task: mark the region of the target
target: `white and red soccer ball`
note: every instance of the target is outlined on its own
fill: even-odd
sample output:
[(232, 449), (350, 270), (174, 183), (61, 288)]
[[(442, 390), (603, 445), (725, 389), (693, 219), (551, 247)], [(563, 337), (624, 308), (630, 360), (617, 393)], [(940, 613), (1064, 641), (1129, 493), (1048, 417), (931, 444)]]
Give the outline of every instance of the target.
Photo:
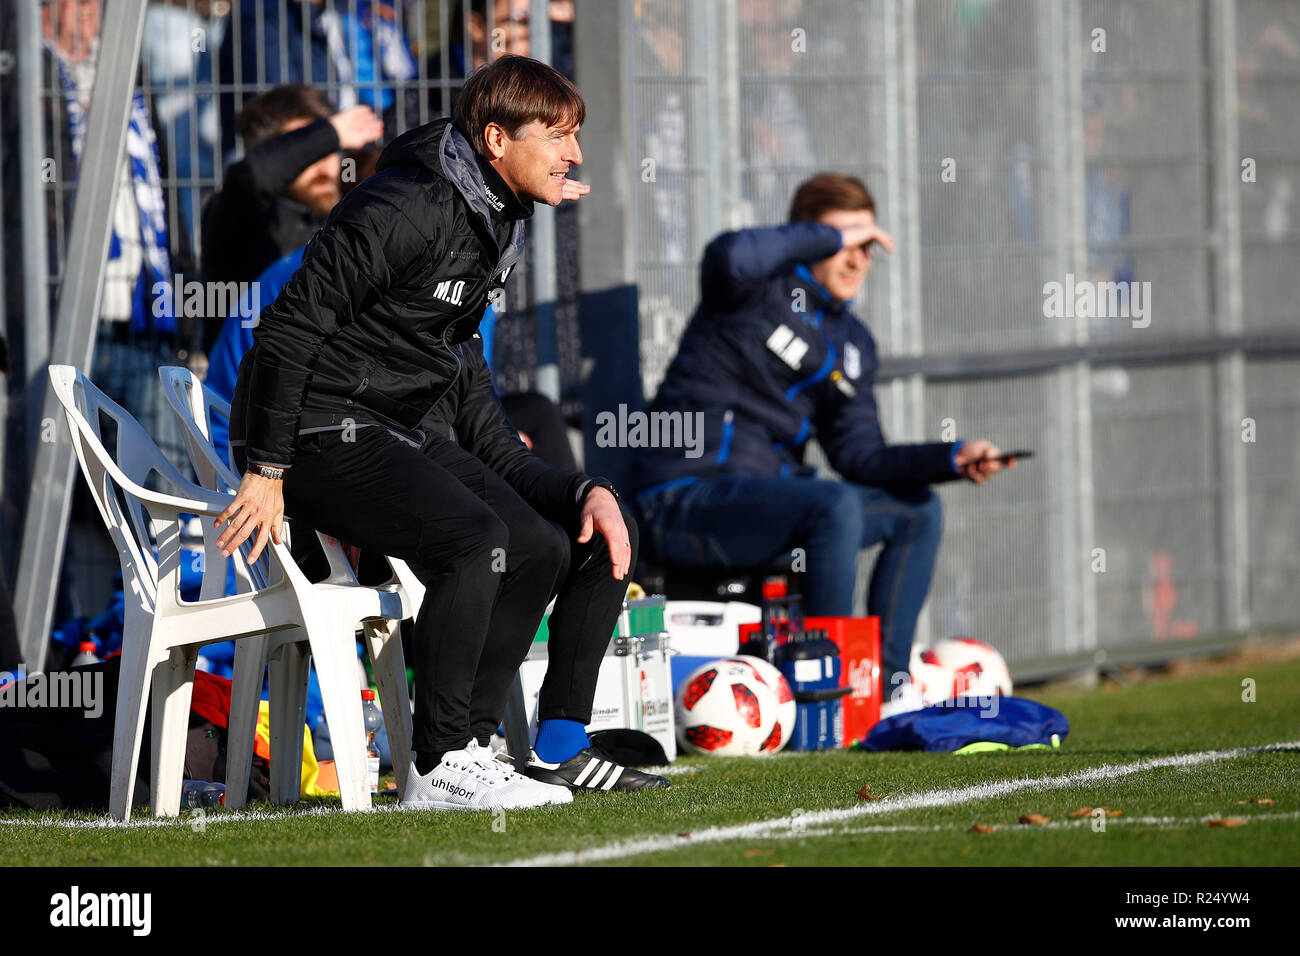
[(1001, 654), (992, 646), (970, 637), (955, 637), (942, 640), (932, 648), (924, 649), (913, 647), (910, 668), (913, 685), (919, 690), (923, 703), (928, 706), (961, 696), (1012, 695), (1013, 686), (1009, 670)]
[(788, 743), (793, 731), (796, 708), (790, 686), (780, 671), (763, 659), (745, 656), (710, 661), (693, 671), (679, 687), (676, 696), (676, 721), (678, 740), (683, 750), (695, 753), (728, 756), (758, 755), (778, 751)]

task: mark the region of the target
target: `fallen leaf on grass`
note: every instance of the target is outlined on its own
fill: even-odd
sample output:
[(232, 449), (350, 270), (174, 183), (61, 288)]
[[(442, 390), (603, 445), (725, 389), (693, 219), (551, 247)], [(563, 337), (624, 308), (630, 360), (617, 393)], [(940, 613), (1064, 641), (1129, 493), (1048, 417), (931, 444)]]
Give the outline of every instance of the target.
[(976, 823), (968, 831), (969, 833), (976, 834), (988, 834), (996, 832), (994, 826)]
[(768, 850), (758, 849), (750, 849), (745, 851), (744, 856), (747, 857), (768, 856), (773, 855), (774, 851), (769, 849)]
[(874, 794), (870, 793), (870, 784), (866, 784), (856, 793), (859, 800), (880, 800), (885, 795)]
[(1073, 818), (1077, 818), (1087, 816), (1092, 812), (1093, 808), (1089, 806), (1084, 806), (1070, 813), (1069, 816)]
[(1032, 813), (1020, 817), (1018, 823), (1030, 825), (1043, 825), (1049, 823), (1051, 818), (1042, 814)]
[(691, 834), (688, 830), (685, 832), (680, 832), (676, 835), (680, 838), (690, 838)]
[(1214, 818), (1206, 821), (1207, 827), (1237, 827), (1246, 825), (1248, 821), (1242, 818), (1230, 817), (1226, 818)]
[(1104, 808), (1107, 816), (1118, 816), (1123, 814), (1123, 810), (1115, 809)]

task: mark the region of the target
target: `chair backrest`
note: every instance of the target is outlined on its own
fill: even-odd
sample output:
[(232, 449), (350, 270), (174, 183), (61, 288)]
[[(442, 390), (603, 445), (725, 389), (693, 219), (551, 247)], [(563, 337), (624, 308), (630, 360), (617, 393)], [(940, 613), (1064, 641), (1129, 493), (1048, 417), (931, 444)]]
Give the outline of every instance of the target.
[(214, 419), (219, 418), (229, 424), (231, 407), (228, 402), (196, 377), (188, 368), (173, 366), (159, 367), (164, 397), (179, 419), (189, 455), (202, 486), (216, 490), (238, 490), (239, 478), (234, 470), (229, 449), (218, 449), (213, 442)]
[[(167, 366), (159, 369), (165, 399), (180, 421), (187, 449), (201, 484), (214, 490), (236, 492), (241, 481), (223, 454), (212, 442), (212, 420), (218, 416), (228, 423), (230, 419), (230, 404), (197, 378), (187, 367)], [(328, 583), (354, 584), (358, 582), (342, 549), (337, 543), (332, 544), (317, 533), (330, 568)]]
[[(132, 415), (97, 388), (85, 375), (72, 366), (53, 365), (48, 368), (53, 390), (64, 410), (77, 457), (99, 511), (118, 550), (123, 574), (125, 594), (138, 594), (143, 609), (152, 614), (159, 602), (160, 577), (170, 577), (178, 588), (182, 517), (177, 512), (178, 507), (209, 507), (214, 500), (212, 493), (191, 483), (165, 455)], [(202, 522), (206, 553), (216, 553), (215, 540), (217, 533), (209, 519)], [(202, 592), (204, 597), (222, 593), (205, 570)], [(165, 517), (159, 517), (159, 509), (150, 510), (151, 503), (165, 505)]]

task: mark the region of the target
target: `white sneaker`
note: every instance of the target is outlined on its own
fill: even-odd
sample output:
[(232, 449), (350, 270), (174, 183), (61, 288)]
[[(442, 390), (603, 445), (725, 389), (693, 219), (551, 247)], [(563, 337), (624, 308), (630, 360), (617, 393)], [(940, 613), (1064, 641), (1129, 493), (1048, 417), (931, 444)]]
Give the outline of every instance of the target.
[(920, 693), (913, 683), (908, 682), (895, 689), (889, 698), (882, 703), (880, 709), (880, 719), (883, 720), (894, 715), (916, 711), (922, 709), (925, 705)]
[(411, 809), (475, 810), (518, 809), (572, 801), (572, 795), (565, 788), (543, 785), (522, 776), (493, 758), (492, 752), (471, 740), (465, 749), (446, 753), (439, 765), (427, 774), (420, 776), (413, 762), (408, 772), (406, 791), (400, 806)]
[(535, 795), (537, 800), (535, 805), (562, 804), (573, 803), (573, 792), (567, 787), (546, 783), (519, 773), (514, 769), (514, 762), (504, 749), (494, 751), (490, 748), (477, 747), (477, 758), (507, 777), (511, 786)]

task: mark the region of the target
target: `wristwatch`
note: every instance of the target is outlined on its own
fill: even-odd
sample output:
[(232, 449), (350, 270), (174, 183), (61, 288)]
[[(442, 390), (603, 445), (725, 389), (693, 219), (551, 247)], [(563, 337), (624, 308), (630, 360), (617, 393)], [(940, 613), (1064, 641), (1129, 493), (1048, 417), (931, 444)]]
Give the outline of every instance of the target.
[(590, 491), (597, 487), (605, 488), (613, 495), (616, 501), (622, 501), (621, 496), (616, 487), (607, 479), (600, 477), (593, 477), (582, 487), (580, 497), (580, 503), (585, 500)]
[(253, 464), (248, 467), (251, 472), (265, 478), (275, 480), (282, 480), (284, 476), (284, 469), (260, 464)]

